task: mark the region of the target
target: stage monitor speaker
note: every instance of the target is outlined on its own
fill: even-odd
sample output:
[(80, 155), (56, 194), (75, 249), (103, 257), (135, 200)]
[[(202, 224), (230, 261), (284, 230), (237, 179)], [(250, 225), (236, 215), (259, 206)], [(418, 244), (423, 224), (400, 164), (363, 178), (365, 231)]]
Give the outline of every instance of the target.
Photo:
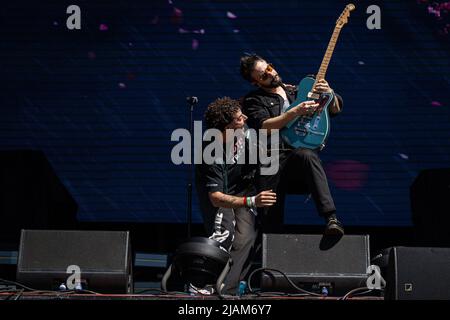
[[(131, 251), (129, 233), (124, 231), (81, 231), (41, 230), (22, 230), (21, 235), (17, 271), (17, 282), (36, 289), (51, 290), (58, 290), (61, 284), (66, 284), (68, 280), (74, 273), (74, 267), (68, 270), (69, 265), (79, 267), (80, 283), (84, 289), (104, 293), (132, 293), (132, 278)], [(70, 281), (74, 283), (73, 277)]]
[[(272, 234), (263, 234), (263, 254), (262, 267), (283, 271), (295, 285), (303, 289), (317, 293), (322, 293), (325, 288), (329, 295), (342, 295), (353, 289), (366, 286), (368, 275), (368, 269), (370, 261), (369, 244), (369, 235), (347, 235), (341, 238), (329, 238), (318, 235)], [(280, 273), (268, 271), (262, 273), (261, 282), (262, 291), (281, 292), (297, 292)]]
[(390, 250), (387, 274), (387, 284), (385, 294), (385, 300), (450, 300), (450, 275), (449, 271), (450, 263), (450, 248), (424, 248), (402, 247), (394, 247)]

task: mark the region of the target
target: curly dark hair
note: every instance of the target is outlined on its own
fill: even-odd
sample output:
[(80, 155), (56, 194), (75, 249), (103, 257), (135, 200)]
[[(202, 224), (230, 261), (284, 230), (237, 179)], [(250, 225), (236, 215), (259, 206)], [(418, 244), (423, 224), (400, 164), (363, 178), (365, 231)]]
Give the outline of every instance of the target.
[(240, 62), (240, 72), (242, 77), (249, 82), (253, 82), (253, 80), (251, 74), (254, 69), (256, 62), (261, 61), (265, 61), (263, 58), (255, 54), (251, 54), (253, 55), (248, 55), (241, 57)]
[(235, 114), (241, 109), (240, 103), (236, 100), (232, 99), (228, 97), (223, 97), (217, 99), (208, 105), (207, 109), (204, 116), (205, 117), (206, 125), (208, 129), (214, 128), (224, 132), (226, 126), (230, 124), (233, 120)]

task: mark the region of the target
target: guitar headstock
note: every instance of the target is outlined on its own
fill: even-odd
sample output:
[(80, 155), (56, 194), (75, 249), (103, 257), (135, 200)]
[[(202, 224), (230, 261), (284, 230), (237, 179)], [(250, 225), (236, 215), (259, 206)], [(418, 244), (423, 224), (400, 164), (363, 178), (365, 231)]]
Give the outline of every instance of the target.
[(346, 5), (345, 9), (343, 11), (338, 19), (336, 23), (336, 27), (338, 28), (342, 28), (348, 21), (349, 15), (350, 17), (350, 12), (354, 10), (356, 8), (355, 5), (350, 3), (351, 4)]

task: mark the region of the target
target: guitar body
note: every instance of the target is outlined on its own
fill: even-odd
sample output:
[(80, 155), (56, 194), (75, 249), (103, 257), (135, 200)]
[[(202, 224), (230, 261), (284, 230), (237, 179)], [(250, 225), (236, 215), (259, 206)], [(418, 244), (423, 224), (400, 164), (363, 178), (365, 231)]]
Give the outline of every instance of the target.
[(319, 101), (320, 104), (317, 112), (312, 116), (304, 116), (296, 118), (285, 126), (281, 131), (281, 135), (284, 141), (294, 148), (322, 149), (325, 145), (325, 143), (330, 131), (330, 124), (328, 110), (329, 105), (334, 99), (334, 93), (324, 93), (315, 99), (308, 97), (309, 93), (311, 92), (315, 82), (315, 79), (311, 77), (306, 77), (300, 82), (297, 97), (296, 99), (287, 110), (291, 109), (302, 102), (309, 100), (314, 100)]

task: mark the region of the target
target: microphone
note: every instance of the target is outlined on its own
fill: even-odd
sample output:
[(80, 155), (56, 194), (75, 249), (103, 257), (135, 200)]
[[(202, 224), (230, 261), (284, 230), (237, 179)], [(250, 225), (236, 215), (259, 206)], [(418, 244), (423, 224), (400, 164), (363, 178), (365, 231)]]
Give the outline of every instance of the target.
[(198, 98), (194, 96), (189, 96), (191, 97), (186, 97), (186, 100), (189, 104), (194, 105), (198, 103)]

